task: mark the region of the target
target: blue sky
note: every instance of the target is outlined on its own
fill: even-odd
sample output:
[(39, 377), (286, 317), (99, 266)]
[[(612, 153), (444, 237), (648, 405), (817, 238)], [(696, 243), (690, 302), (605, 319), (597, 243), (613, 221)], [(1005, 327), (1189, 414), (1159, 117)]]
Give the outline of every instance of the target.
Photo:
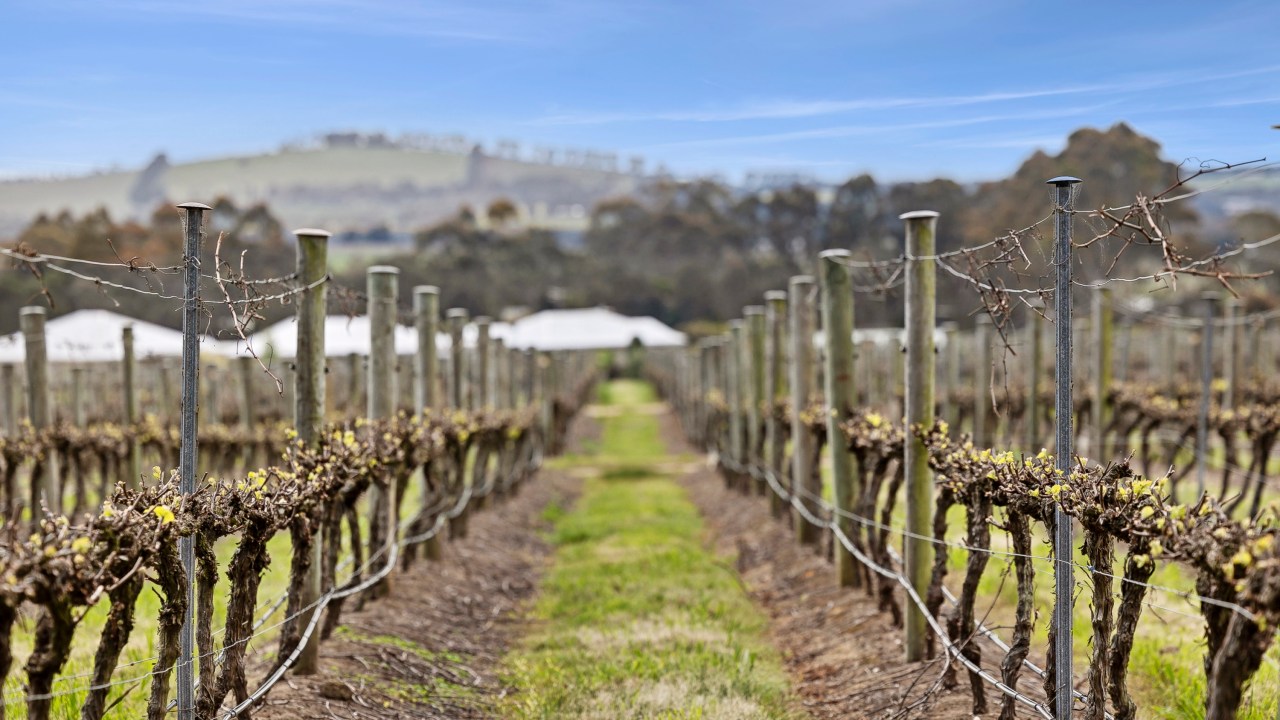
[(501, 139), (638, 154), (682, 173), (797, 171), (835, 180), (863, 170), (893, 181), (946, 175), (965, 181), (1000, 177), (1036, 148), (1056, 152), (1071, 129), (1125, 121), (1159, 140), (1172, 160), (1192, 157), (1243, 160), (1274, 153), (1280, 119), (1280, 2), (1105, 3), (850, 1), (639, 2), (600, 0), (414, 2), (410, 0), (0, 0), (0, 176), (76, 173), (115, 164), (137, 166), (162, 149), (178, 160), (260, 151), (328, 129), (463, 133), (484, 141)]

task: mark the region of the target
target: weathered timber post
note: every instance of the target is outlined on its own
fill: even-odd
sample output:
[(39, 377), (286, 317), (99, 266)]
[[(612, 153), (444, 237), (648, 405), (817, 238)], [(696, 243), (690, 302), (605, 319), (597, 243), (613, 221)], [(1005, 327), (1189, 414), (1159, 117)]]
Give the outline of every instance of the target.
[[(764, 398), (765, 372), (764, 360), (765, 330), (765, 309), (761, 306), (749, 306), (744, 308), (745, 326), (744, 349), (746, 372), (745, 382), (746, 390), (745, 395), (747, 431), (746, 465), (757, 466), (762, 463), (763, 426), (762, 409)], [(765, 483), (755, 482), (749, 477), (744, 480), (748, 483), (748, 490), (753, 484), (759, 493), (765, 492)]]
[[(821, 479), (813, 464), (816, 441), (805, 425), (804, 418), (813, 388), (814, 278), (810, 276), (793, 276), (789, 282), (790, 336), (791, 349), (790, 360), (790, 379), (792, 420), (792, 492), (811, 513), (816, 514), (817, 505), (811, 497), (821, 497)], [(818, 544), (822, 535), (819, 528), (809, 523), (797, 508), (794, 523), (797, 539), (802, 544)]]
[[(138, 389), (136, 385), (136, 362), (133, 327), (127, 324), (122, 330), (123, 357), (122, 362), (122, 372), (124, 419), (124, 424), (131, 429), (139, 421), (138, 398)], [(137, 489), (141, 482), (141, 448), (135, 436), (131, 432), (129, 441), (128, 460), (128, 472), (126, 482), (129, 488)]]
[(77, 366), (71, 368), (72, 380), (72, 386), (71, 390), (72, 400), (72, 421), (78, 427), (83, 427), (85, 424), (84, 389), (84, 380), (85, 368)]
[(1206, 488), (1206, 468), (1208, 448), (1208, 417), (1212, 394), (1212, 384), (1214, 375), (1213, 358), (1214, 324), (1217, 294), (1212, 292), (1206, 292), (1201, 296), (1204, 307), (1203, 321), (1201, 327), (1201, 394), (1197, 424), (1196, 459), (1197, 487), (1196, 500), (1204, 496)]
[(1240, 321), (1241, 301), (1236, 297), (1228, 295), (1224, 300), (1224, 321), (1227, 338), (1224, 347), (1224, 356), (1223, 368), (1226, 375), (1226, 388), (1222, 408), (1233, 409), (1239, 401), (1239, 382), (1241, 375), (1240, 368), (1242, 364)]
[(245, 355), (236, 359), (239, 377), (240, 403), (240, 426), (246, 430), (252, 429), (255, 419), (254, 390), (253, 386), (255, 361), (253, 357)]
[(1098, 462), (1104, 465), (1110, 458), (1110, 450), (1108, 446), (1108, 426), (1111, 420), (1111, 403), (1108, 397), (1112, 382), (1113, 317), (1111, 291), (1109, 287), (1098, 288), (1095, 298), (1093, 330), (1094, 334), (1093, 362), (1094, 366), (1094, 391), (1092, 419), (1093, 423), (1093, 446), (1091, 450)]
[(350, 413), (357, 416), (360, 412), (361, 400), (361, 377), (364, 372), (363, 362), (359, 354), (354, 352), (347, 355), (347, 406)]
[[(440, 408), (437, 339), (439, 320), (439, 288), (434, 286), (416, 286), (413, 290), (413, 307), (418, 346), (416, 350), (414, 366), (414, 412), (419, 415), (430, 409)], [(442, 542), (437, 533), (424, 542), (424, 556), (432, 562), (442, 559)], [(424, 473), (421, 481), (427, 482)]]
[[(904, 450), (907, 531), (912, 534), (904, 539), (904, 572), (918, 594), (924, 598), (930, 585), (933, 549), (928, 540), (932, 529), (933, 481), (928, 465), (928, 451), (921, 439), (911, 429), (915, 427), (930, 428), (934, 422), (936, 287), (935, 247), (937, 211), (916, 211), (901, 215), (906, 231), (906, 288), (905, 309), (907, 340), (906, 416), (907, 431)], [(924, 660), (928, 632), (924, 615), (913, 603), (907, 603), (905, 623), (905, 646), (907, 662)]]
[[(859, 532), (852, 518), (840, 513), (852, 513), (861, 489), (855, 478), (855, 459), (844, 440), (841, 424), (852, 415), (856, 404), (856, 395), (853, 378), (855, 369), (853, 353), (854, 307), (852, 281), (846, 263), (850, 255), (847, 249), (830, 249), (819, 254), (822, 321), (825, 335), (824, 371), (826, 424), (831, 463), (831, 478), (836, 509), (835, 526), (852, 542)], [(834, 556), (837, 584), (843, 587), (857, 587), (861, 585), (861, 574), (853, 556), (837, 537)]]
[(438, 363), (436, 337), (438, 330), (439, 300), (439, 289), (434, 286), (416, 286), (413, 291), (415, 322), (418, 338), (418, 345), (415, 357), (415, 411), (420, 414), (428, 408), (434, 409), (439, 407), (437, 380), (438, 372)]
[(946, 382), (947, 390), (942, 396), (942, 404), (945, 409), (946, 414), (945, 418), (949, 425), (950, 431), (958, 435), (960, 431), (960, 405), (956, 400), (956, 393), (961, 385), (960, 377), (961, 373), (961, 355), (958, 323), (950, 321), (942, 325), (946, 346)]
[(459, 410), (467, 410), (467, 393), (466, 389), (467, 373), (464, 343), (464, 329), (468, 319), (468, 311), (463, 308), (452, 308), (447, 311), (446, 316), (451, 341), (450, 352), (450, 403), (453, 408)]
[[(43, 306), (25, 306), (19, 310), (20, 328), (24, 339), (27, 400), (27, 415), (32, 426), (38, 431), (51, 425), (51, 402), (45, 326), (47, 314)], [(57, 462), (58, 458), (53, 448), (48, 448), (40, 478), (32, 477), (30, 483), (30, 519), (33, 526), (37, 528), (43, 516), (41, 510), (42, 503), (57, 515), (61, 512)]]
[[(743, 367), (743, 332), (744, 322), (740, 319), (731, 320), (728, 339), (726, 363), (727, 395), (729, 410), (729, 430), (730, 434), (729, 457), (735, 463), (745, 466), (744, 419), (744, 401), (743, 396), (745, 387)], [(732, 473), (726, 476), (730, 486), (742, 491), (744, 479)]]
[[(323, 281), (327, 274), (327, 245), (330, 235), (327, 231), (315, 229), (294, 230), (297, 239), (296, 274), (304, 289), (296, 305), (297, 337), (295, 350), (296, 382), (294, 414), (294, 424), (300, 442), (313, 446), (322, 436), (326, 403), (325, 364), (325, 322), (327, 286)], [(321, 517), (317, 515), (310, 533), (312, 537), (307, 575), (294, 612), (312, 606), (320, 596), (323, 549)], [(319, 633), (312, 633), (295, 663), (294, 672), (298, 675), (312, 675), (318, 671)], [(298, 622), (309, 622), (311, 613), (306, 613)], [(249, 378), (251, 371), (241, 373), (246, 382)], [(246, 389), (246, 406), (252, 399)], [(301, 544), (295, 537), (295, 546)]]
[(14, 364), (4, 364), (0, 369), (0, 381), (3, 385), (3, 395), (5, 410), (5, 430), (7, 435), (12, 436), (16, 435), (18, 431), (18, 412), (15, 387), (16, 383)]
[(1043, 325), (1041, 315), (1043, 304), (1037, 297), (1027, 308), (1029, 346), (1027, 373), (1027, 393), (1024, 420), (1027, 434), (1023, 452), (1034, 456), (1042, 446), (1040, 432), (1039, 378), (1044, 366), (1042, 354), (1043, 340)]
[[(785, 329), (787, 320), (787, 293), (783, 291), (770, 291), (765, 293), (766, 355), (767, 370), (765, 376), (764, 400), (765, 426), (765, 462), (768, 469), (774, 473), (780, 483), (784, 475), (785, 449), (786, 438), (776, 412), (778, 401), (786, 397)], [(782, 517), (786, 510), (780, 495), (770, 492), (771, 509), (775, 517)], [(700, 396), (699, 403), (705, 403), (705, 390)]]
[[(398, 290), (398, 269), (390, 266), (372, 266), (367, 271), (367, 297), (370, 332), (370, 350), (366, 385), (368, 389), (367, 417), (372, 421), (390, 419), (395, 413), (394, 390), (396, 359), (395, 336)], [(375, 482), (371, 488), (369, 545), (371, 554), (381, 544), (388, 548), (386, 562), (391, 563), (395, 560), (389, 549), (398, 541), (397, 479), (388, 476), (383, 483)], [(373, 589), (374, 597), (385, 596), (391, 590), (391, 576), (389, 575)]]
[(972, 441), (977, 448), (988, 448), (991, 443), (991, 424), (990, 420), (992, 401), (991, 389), (992, 385), (991, 375), (992, 371), (991, 348), (992, 322), (990, 316), (984, 313), (976, 318), (973, 336), (974, 379), (974, 401), (972, 425)]
[(493, 368), (490, 330), (491, 326), (491, 318), (484, 316), (478, 316), (474, 321), (477, 331), (476, 358), (476, 392), (473, 402), (473, 406), (478, 409), (492, 409), (493, 401), (492, 366)]

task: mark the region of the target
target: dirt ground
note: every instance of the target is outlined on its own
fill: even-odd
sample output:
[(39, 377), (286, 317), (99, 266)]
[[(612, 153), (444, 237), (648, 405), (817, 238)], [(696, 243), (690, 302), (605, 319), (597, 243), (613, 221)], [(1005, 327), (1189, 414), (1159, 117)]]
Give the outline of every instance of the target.
[[(444, 542), (443, 560), (432, 564), (420, 559), (409, 571), (396, 574), (391, 596), (367, 603), (361, 611), (344, 610), (341, 629), (321, 645), (321, 672), (315, 677), (288, 677), (273, 689), (253, 717), (268, 720), (439, 718), (458, 719), (491, 717), (493, 701), (505, 691), (497, 672), (502, 656), (522, 632), (524, 610), (533, 597), (551, 549), (541, 536), (550, 527), (541, 516), (548, 504), (570, 505), (580, 489), (580, 481), (545, 468), (513, 498), (472, 515), (468, 538)], [(571, 447), (596, 430), (594, 421), (580, 420)], [(265, 666), (250, 678), (265, 674)]]
[[(941, 662), (905, 663), (901, 631), (864, 591), (837, 588), (832, 563), (814, 550), (799, 547), (786, 523), (771, 517), (767, 497), (730, 491), (714, 471), (704, 466), (680, 480), (706, 521), (710, 541), (723, 554), (734, 556), (745, 589), (770, 618), (772, 640), (782, 653), (801, 707), (815, 719), (888, 718), (943, 720), (968, 720), (974, 717), (967, 673), (960, 672), (954, 689), (940, 688)], [(671, 414), (664, 418), (663, 436), (672, 449), (688, 449)], [(987, 686), (988, 718), (999, 716), (1002, 694)], [(1002, 653), (992, 645), (984, 648), (985, 667), (995, 670)], [(1018, 687), (1034, 696), (1044, 697), (1025, 670)], [(1020, 706), (1017, 717), (1039, 717)]]

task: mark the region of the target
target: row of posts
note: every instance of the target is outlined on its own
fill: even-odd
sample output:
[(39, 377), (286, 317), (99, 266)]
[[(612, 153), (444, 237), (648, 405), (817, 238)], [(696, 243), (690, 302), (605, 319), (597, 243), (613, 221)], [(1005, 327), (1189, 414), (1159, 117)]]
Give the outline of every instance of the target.
[[(469, 373), (462, 336), (469, 316), (463, 308), (446, 312), (447, 330), (452, 338), (448, 378), (442, 384), (436, 338), (440, 328), (438, 288), (421, 285), (413, 289), (413, 312), (419, 340), (412, 364), (413, 385), (398, 392), (410, 395), (415, 412), (441, 407), (497, 409), (535, 403), (539, 409), (537, 421), (544, 439), (554, 435), (554, 399), (572, 378), (586, 372), (590, 358), (584, 353), (505, 350), (500, 339), (491, 337), (488, 319), (477, 317), (478, 336), (475, 374)], [(287, 392), (292, 396), (294, 424), (300, 440), (309, 443), (318, 440), (325, 421), (326, 395), (325, 317), (328, 231), (304, 229), (297, 231), (297, 279), (303, 288), (296, 303), (297, 347)], [(180, 418), (182, 438), (179, 477), (182, 494), (195, 492), (198, 437), (200, 298), (198, 258), (207, 206), (197, 203), (180, 204), (185, 220), (185, 280)], [(371, 350), (366, 367), (367, 403), (364, 414), (371, 419), (385, 419), (397, 412), (397, 359), (394, 340), (398, 311), (398, 268), (378, 265), (367, 270)], [(19, 314), (25, 349), (27, 418), (35, 428), (51, 426), (52, 419), (44, 307), (23, 307)], [(181, 655), (177, 664), (177, 707), (180, 720), (194, 717), (194, 650), (192, 598), (180, 639)], [(138, 421), (136, 365), (131, 327), (123, 330), (122, 373), (125, 423)], [(40, 479), (32, 478), (32, 507), (51, 506), (61, 497), (54, 457), (49, 460)], [(375, 512), (386, 512), (387, 542), (395, 542), (399, 524), (394, 482), (370, 499)], [(309, 607), (320, 597), (320, 551), (324, 543), (317, 540), (301, 607)], [(252, 410), (255, 400), (249, 376), (256, 361), (241, 357), (241, 400), (246, 411)], [(316, 673), (318, 637), (315, 633), (294, 666), (297, 674)], [(180, 555), (189, 577), (194, 577), (192, 537), (180, 538)], [(142, 477), (137, 444), (130, 450), (130, 478)], [(6, 408), (13, 409), (11, 371), (5, 373)], [(251, 423), (252, 412), (244, 413), (244, 424)]]
[[(720, 395), (728, 407), (728, 459), (738, 466), (762, 465), (783, 478), (787, 432), (776, 409), (782, 398), (790, 398), (790, 493), (809, 513), (818, 515), (823, 488), (814, 436), (806, 426), (806, 411), (814, 397), (821, 368), (823, 412), (828, 440), (835, 527), (848, 538), (856, 537), (855, 505), (863, 490), (855, 458), (842, 443), (841, 423), (853, 413), (859, 399), (857, 384), (863, 384), (863, 398), (892, 398), (893, 377), (905, 379), (900, 415), (885, 416), (886, 423), (903, 417), (907, 427), (930, 427), (935, 421), (936, 231), (938, 213), (920, 210), (902, 215), (905, 226), (905, 338), (900, 360), (873, 365), (869, 357), (857, 358), (854, 341), (854, 296), (848, 250), (829, 250), (819, 254), (817, 276), (793, 276), (786, 292), (767, 292), (764, 305), (744, 308), (743, 319), (731, 322), (729, 334), (705, 339), (689, 354), (676, 356), (675, 383), (688, 424), (705, 428), (709, 406), (699, 400)], [(903, 459), (906, 515), (903, 549), (904, 576), (920, 597), (927, 596), (934, 551), (931, 541), (934, 486), (924, 442), (908, 430)], [(1057, 262), (1056, 318), (1057, 344), (1055, 413), (1058, 465), (1068, 469), (1072, 460), (1071, 292), (1070, 261)], [(1055, 556), (1068, 559), (1056, 564), (1055, 646), (1056, 718), (1071, 717), (1071, 522), (1061, 517), (1055, 526)], [(1058, 256), (1070, 257), (1072, 178), (1055, 178)], [(907, 603), (904, 645), (908, 662), (924, 659), (928, 630), (925, 618), (913, 603)], [(986, 373), (992, 372), (992, 326), (980, 322), (975, 332), (975, 388), (988, 388)], [(838, 584), (849, 588), (863, 582), (852, 555), (840, 542), (834, 542), (834, 569)], [(978, 391), (972, 420), (975, 437), (984, 439), (989, 432), (991, 397)], [(821, 529), (805, 521), (799, 506), (792, 511), (792, 524), (799, 544), (819, 545)], [(959, 352), (954, 329), (948, 329), (947, 386), (959, 387)], [(819, 364), (814, 357), (815, 325), (820, 305), (825, 350)], [(1108, 322), (1099, 323), (1100, 367), (1108, 365)], [(1034, 351), (1029, 377), (1039, 378), (1041, 360)], [(774, 514), (784, 515), (785, 507), (775, 495)], [(1097, 373), (1101, 391), (1107, 388), (1107, 373)]]

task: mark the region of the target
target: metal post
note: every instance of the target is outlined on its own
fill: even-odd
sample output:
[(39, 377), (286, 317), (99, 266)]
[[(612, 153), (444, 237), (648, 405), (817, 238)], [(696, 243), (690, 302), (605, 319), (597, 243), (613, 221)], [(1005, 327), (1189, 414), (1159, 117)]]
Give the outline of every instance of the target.
[[(908, 429), (917, 426), (928, 428), (934, 424), (936, 285), (935, 247), (937, 211), (915, 211), (899, 216), (906, 224), (906, 296), (905, 301), (907, 368), (905, 409), (908, 432), (904, 450), (907, 529), (912, 534), (904, 540), (904, 572), (921, 598), (927, 594), (930, 583), (934, 549), (927, 539), (932, 529), (933, 481), (928, 465), (928, 451), (921, 439)], [(908, 603), (905, 624), (905, 645), (907, 662), (915, 662), (924, 659), (928, 632), (925, 617), (914, 604)]]
[(1111, 420), (1111, 405), (1107, 395), (1112, 384), (1112, 374), (1113, 366), (1112, 357), (1113, 333), (1111, 287), (1099, 288), (1095, 297), (1093, 330), (1094, 334), (1093, 362), (1094, 366), (1094, 391), (1092, 419), (1093, 423), (1093, 441), (1090, 451), (1099, 463), (1104, 464), (1110, 459), (1110, 450), (1108, 446), (1107, 427)]
[[(185, 225), (184, 264), (185, 268), (184, 285), (180, 465), (179, 472), (181, 495), (191, 495), (196, 489), (199, 374), (200, 296), (200, 262), (199, 255), (203, 233), (204, 211), (211, 208), (200, 203), (188, 202), (177, 206), (184, 211)], [(185, 536), (179, 539), (179, 552), (188, 582), (188, 602), (180, 637), (180, 655), (177, 662), (177, 707), (179, 720), (194, 720), (194, 610), (196, 605), (191, 583), (194, 578), (194, 537)]]
[(1197, 499), (1204, 496), (1206, 488), (1206, 471), (1208, 435), (1208, 417), (1211, 400), (1213, 374), (1213, 343), (1214, 339), (1213, 324), (1215, 317), (1215, 307), (1218, 297), (1216, 293), (1206, 292), (1202, 297), (1204, 308), (1203, 323), (1201, 327), (1201, 395), (1197, 426), (1196, 457), (1197, 485)]
[[(1074, 185), (1082, 181), (1076, 178), (1063, 176), (1047, 181), (1056, 188), (1055, 209), (1056, 218), (1054, 263), (1057, 271), (1054, 297), (1056, 326), (1055, 418), (1056, 424), (1056, 468), (1069, 476), (1073, 465), (1072, 422), (1073, 416), (1072, 369), (1072, 279), (1071, 245)], [(1072, 637), (1074, 575), (1072, 561), (1072, 520), (1059, 506), (1055, 507), (1053, 555), (1055, 559), (1055, 601), (1053, 617), (1054, 693), (1055, 720), (1070, 720), (1072, 713), (1073, 698)]]
[[(800, 495), (800, 502), (813, 511), (817, 507), (806, 495), (820, 495), (820, 479), (812, 466), (815, 440), (802, 419), (810, 399), (813, 382), (813, 352), (814, 278), (810, 276), (793, 276), (789, 283), (790, 338), (790, 373), (792, 441), (792, 493)], [(822, 536), (818, 528), (810, 524), (797, 510), (793, 519), (797, 540), (803, 544), (816, 544)]]
[[(840, 530), (851, 540), (857, 536), (858, 529), (851, 518), (840, 513), (853, 513), (856, 498), (860, 495), (854, 466), (855, 458), (839, 438), (843, 437), (840, 427), (852, 414), (856, 405), (853, 342), (854, 308), (852, 284), (847, 263), (850, 253), (843, 249), (830, 249), (819, 254), (822, 323), (824, 329), (826, 350), (824, 354), (824, 393), (827, 431), (831, 462), (831, 477), (834, 501), (838, 512), (835, 519)], [(837, 583), (843, 587), (859, 587), (861, 578), (854, 557), (841, 543), (836, 542), (834, 559)]]
[[(326, 402), (325, 367), (325, 323), (327, 286), (323, 281), (327, 273), (327, 244), (331, 233), (315, 229), (300, 229), (293, 232), (297, 238), (296, 261), (296, 275), (305, 288), (296, 305), (297, 330), (294, 421), (299, 440), (308, 445), (314, 444), (322, 435)], [(312, 606), (320, 596), (324, 541), (322, 527), (316, 527), (312, 543), (310, 563), (298, 602), (299, 609)], [(318, 672), (319, 633), (312, 633), (295, 664), (294, 673), (298, 675), (311, 675)], [(311, 613), (307, 613), (298, 622), (309, 622)]]
[(413, 291), (415, 322), (418, 338), (418, 345), (415, 364), (415, 411), (420, 414), (426, 409), (438, 407), (437, 385), (438, 365), (436, 338), (438, 327), (439, 303), (439, 288), (432, 286), (416, 286)]
[[(26, 306), (19, 310), (20, 327), (24, 339), (27, 392), (27, 414), (32, 426), (37, 430), (42, 430), (52, 424), (52, 414), (47, 353), (47, 342), (45, 333), (46, 309), (39, 306)], [(40, 509), (42, 503), (57, 515), (61, 509), (58, 483), (57, 456), (51, 447), (43, 465), (43, 477), (31, 479), (30, 518), (32, 525), (37, 527), (42, 517)]]

